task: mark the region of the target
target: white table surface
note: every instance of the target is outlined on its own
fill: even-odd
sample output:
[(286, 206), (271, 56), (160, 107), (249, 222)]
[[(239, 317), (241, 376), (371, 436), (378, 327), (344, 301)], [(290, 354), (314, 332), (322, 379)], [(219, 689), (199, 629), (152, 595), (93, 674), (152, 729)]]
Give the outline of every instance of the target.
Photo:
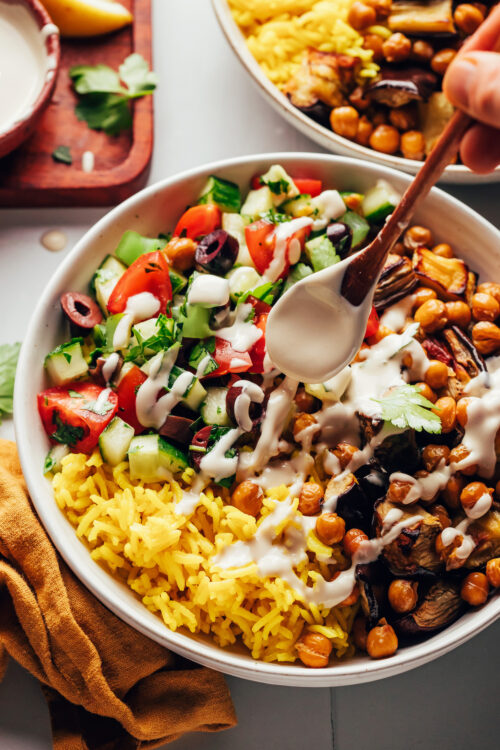
[[(336, 750), (401, 750), (421, 750), (431, 748), (442, 750), (496, 750), (498, 746), (498, 682), (500, 626), (499, 622), (468, 643), (435, 662), (400, 676), (365, 685), (338, 689), (299, 689), (264, 686), (234, 678), (228, 678), (239, 720), (238, 728), (218, 735), (192, 734), (172, 744), (175, 750), (216, 750), (267, 748), (275, 750), (302, 750), (307, 746), (327, 750), (335, 745)], [(154, 66), (162, 81), (155, 97), (155, 148), (150, 178), (152, 182), (201, 163), (244, 154), (275, 151), (321, 151), (319, 147), (284, 123), (258, 94), (231, 53), (216, 24), (209, 0), (154, 0)], [(0, 300), (1, 342), (22, 339), (34, 301), (65, 253), (51, 254), (38, 243), (42, 232), (50, 228), (63, 229), (69, 237), (68, 250), (104, 211), (92, 209), (0, 210)], [(48, 716), (37, 681), (12, 662), (0, 689), (0, 750), (49, 750), (51, 744)], [(498, 208), (500, 186), (479, 186), (450, 190), (491, 220), (500, 223)], [(12, 424), (7, 420), (0, 428), (1, 436), (13, 437)]]

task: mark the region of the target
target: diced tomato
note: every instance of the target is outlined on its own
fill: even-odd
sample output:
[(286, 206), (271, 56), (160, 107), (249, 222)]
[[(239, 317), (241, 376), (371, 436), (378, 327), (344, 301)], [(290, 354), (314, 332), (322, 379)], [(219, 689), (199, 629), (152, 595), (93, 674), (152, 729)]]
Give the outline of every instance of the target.
[(185, 236), (194, 240), (210, 233), (221, 226), (221, 210), (216, 204), (208, 203), (207, 204), (197, 205), (190, 208), (182, 215), (174, 231), (174, 236)]
[(259, 315), (263, 313), (269, 313), (271, 309), (271, 305), (268, 304), (252, 295), (250, 295), (246, 298), (245, 302), (251, 304), (255, 311), (256, 315)]
[(265, 333), (269, 312), (262, 312), (255, 317), (255, 324), (263, 333), (260, 339), (254, 344), (249, 353), (252, 361), (252, 365), (249, 372), (256, 373), (264, 373), (264, 361), (266, 353)]
[[(266, 219), (261, 219), (245, 227), (245, 238), (248, 249), (253, 262), (258, 272), (263, 274), (272, 262), (274, 255), (276, 243), (276, 238), (274, 233), (275, 225)], [(298, 230), (291, 236), (287, 240), (287, 248), (285, 252), (285, 256), (283, 268), (278, 277), (280, 280), (287, 276), (290, 268), (291, 262), (289, 255), (290, 244), (292, 239), (297, 239), (302, 249), (306, 239), (309, 235), (311, 231), (311, 226), (309, 225)]]
[(301, 194), (308, 194), (312, 197), (315, 197), (321, 193), (323, 188), (321, 180), (304, 178), (292, 178), (294, 183)]
[[(38, 394), (37, 399), (39, 412), (45, 429), (48, 435), (54, 443), (65, 443), (75, 452), (90, 453), (97, 444), (100, 435), (105, 428), (117, 413), (118, 405), (118, 397), (114, 392), (92, 383), (80, 383), (76, 382), (65, 386), (53, 387)], [(98, 399), (105, 392), (104, 398)]]
[(378, 331), (380, 324), (378, 314), (373, 306), (368, 319), (365, 335), (365, 339), (373, 335)]
[(264, 185), (260, 182), (261, 178), (261, 175), (254, 175), (251, 180), (251, 187), (253, 190), (257, 190), (263, 187)]
[(138, 366), (135, 365), (126, 372), (119, 382), (116, 392), (118, 399), (118, 416), (134, 428), (135, 433), (139, 434), (144, 431), (145, 427), (139, 422), (136, 412), (136, 400), (137, 390), (148, 377), (142, 372)]
[(169, 265), (166, 257), (162, 252), (157, 251), (147, 253), (136, 259), (119, 279), (110, 296), (107, 306), (110, 313), (115, 314), (123, 312), (127, 305), (128, 299), (133, 296), (147, 291), (159, 300), (160, 306), (158, 313), (167, 314), (168, 304), (172, 299), (172, 288), (169, 273)]
[(218, 368), (205, 377), (218, 377), (230, 373), (236, 373), (248, 371), (252, 364), (252, 360), (248, 352), (239, 352), (233, 349), (230, 343), (224, 339), (216, 337), (215, 342), (215, 350), (212, 356), (220, 366)]

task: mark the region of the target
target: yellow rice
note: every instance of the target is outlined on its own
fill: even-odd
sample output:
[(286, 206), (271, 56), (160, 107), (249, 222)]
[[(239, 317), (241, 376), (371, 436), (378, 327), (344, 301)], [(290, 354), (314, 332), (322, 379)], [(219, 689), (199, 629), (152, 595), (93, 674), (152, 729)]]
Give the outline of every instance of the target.
[[(294, 661), (297, 657), (294, 646), (305, 625), (331, 639), (337, 658), (354, 653), (348, 637), (358, 606), (327, 608), (305, 605), (290, 586), (280, 578), (260, 578), (255, 564), (228, 570), (216, 569), (210, 558), (231, 542), (251, 539), (259, 523), (254, 518), (241, 512), (208, 489), (202, 494), (200, 503), (190, 518), (176, 513), (173, 507), (192, 480), (194, 470), (186, 469), (179, 483), (147, 484), (130, 480), (127, 461), (113, 467), (104, 464), (97, 449), (90, 458), (84, 454), (70, 454), (63, 459), (61, 471), (52, 477), (56, 502), (76, 529), (77, 535), (88, 544), (92, 558), (105, 566), (137, 594), (148, 609), (159, 615), (170, 629), (185, 628), (193, 633), (210, 633), (221, 647), (233, 644), (240, 637), (254, 658), (269, 661)], [(339, 548), (326, 547), (311, 533), (308, 538), (308, 548), (312, 553), (334, 555), (341, 565), (345, 561)], [(311, 584), (319, 574), (326, 571), (323, 563), (313, 562), (304, 565), (296, 571), (304, 582)], [(266, 492), (262, 517), (270, 513), (276, 503), (288, 496), (287, 489), (283, 486)]]
[(372, 61), (372, 51), (363, 48), (363, 37), (347, 23), (348, 12), (353, 0), (228, 0), (234, 18), (245, 37), (249, 49), (270, 80), (282, 89), (300, 65), (303, 54), (310, 47), (321, 51), (352, 55), (361, 59), (360, 78), (374, 77), (380, 68)]

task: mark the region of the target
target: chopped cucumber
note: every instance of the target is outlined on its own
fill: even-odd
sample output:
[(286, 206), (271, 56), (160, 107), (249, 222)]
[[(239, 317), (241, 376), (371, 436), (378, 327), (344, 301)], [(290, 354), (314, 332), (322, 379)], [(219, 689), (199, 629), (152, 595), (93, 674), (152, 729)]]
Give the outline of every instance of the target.
[(151, 238), (145, 237), (132, 230), (127, 230), (122, 236), (116, 249), (115, 253), (119, 260), (123, 262), (128, 267), (143, 254), (162, 249), (167, 244), (165, 239)]
[(134, 435), (134, 429), (119, 417), (114, 417), (101, 434), (98, 442), (101, 455), (104, 461), (110, 465), (115, 466), (125, 460), (129, 448)]
[(199, 204), (209, 203), (213, 203), (219, 206), (223, 211), (236, 213), (240, 210), (241, 200), (240, 190), (237, 184), (217, 177), (212, 174), (209, 178), (202, 191), (198, 200)]
[(82, 346), (83, 339), (79, 338), (75, 338), (70, 341), (59, 346), (47, 355), (45, 359), (44, 364), (50, 378), (55, 385), (63, 385), (86, 375), (88, 371), (88, 365), (83, 355)]
[(106, 257), (92, 277), (91, 288), (104, 315), (108, 315), (107, 307), (107, 303), (112, 292), (118, 280), (126, 270), (126, 266), (115, 257), (111, 255), (106, 256)]
[(46, 474), (50, 472), (55, 473), (61, 471), (62, 467), (62, 459), (71, 452), (67, 444), (59, 444), (52, 447), (49, 451), (45, 459), (43, 472)]
[(261, 178), (261, 182), (269, 188), (272, 194), (273, 205), (277, 206), (281, 204), (286, 200), (299, 195), (299, 192), (292, 179), (287, 173), (281, 165), (272, 165), (266, 173)]
[(362, 211), (367, 220), (372, 223), (380, 223), (391, 213), (399, 202), (401, 198), (400, 194), (393, 188), (391, 184), (384, 180), (378, 180), (374, 187), (368, 190), (362, 202)]
[(123, 313), (118, 313), (107, 318), (106, 323), (106, 348), (111, 351), (125, 349), (128, 345), (130, 338), (132, 323), (131, 315), (127, 317), (127, 326), (121, 333), (124, 335), (119, 335), (118, 339), (115, 343), (115, 333), (118, 326), (121, 321), (126, 315)]
[(183, 471), (188, 465), (188, 460), (186, 454), (171, 444), (158, 434), (133, 436), (128, 452), (131, 479), (147, 482), (155, 482), (169, 479), (171, 475)]
[(333, 245), (326, 235), (322, 235), (310, 240), (305, 243), (305, 252), (315, 272), (331, 266), (340, 261), (340, 258), (336, 252)]
[(266, 213), (274, 208), (273, 195), (269, 187), (265, 186), (257, 190), (250, 190), (244, 203), (241, 208), (241, 214), (244, 216), (248, 216), (252, 219), (257, 218)]
[[(182, 401), (188, 408), (196, 412), (206, 397), (206, 390), (198, 379), (194, 377), (183, 396)], [(179, 376), (185, 372), (184, 370), (174, 365), (171, 370), (169, 378), (168, 387), (171, 389)]]
[(178, 319), (179, 324), (183, 325), (182, 332), (184, 337), (189, 338), (206, 338), (213, 335), (209, 323), (210, 317), (212, 312), (210, 308), (205, 308), (197, 304), (187, 304), (184, 312), (180, 312)]
[(284, 293), (292, 286), (299, 281), (305, 278), (313, 273), (313, 270), (307, 264), (298, 262), (295, 266), (292, 267), (291, 271), (288, 276), (283, 291)]
[(172, 287), (172, 296), (176, 295), (186, 286), (187, 282), (187, 278), (179, 272), (169, 268), (169, 275)]
[(347, 365), (344, 369), (324, 383), (316, 384), (305, 384), (305, 389), (307, 393), (323, 401), (339, 401), (351, 382), (351, 369)]
[(370, 226), (366, 219), (354, 211), (349, 210), (338, 220), (349, 226), (352, 232), (351, 249), (357, 249), (365, 239), (369, 232)]
[(229, 281), (230, 297), (233, 302), (237, 302), (239, 296), (252, 290), (260, 285), (262, 281), (262, 277), (258, 273), (253, 267), (243, 266), (231, 269), (227, 274), (226, 277)]
[(248, 223), (241, 214), (229, 213), (222, 213), (222, 228), (235, 238), (238, 241), (239, 245), (238, 255), (235, 264), (254, 267), (254, 265), (246, 244), (245, 231), (245, 227)]
[(232, 424), (227, 412), (226, 403), (226, 397), (228, 392), (228, 388), (222, 387), (209, 387), (206, 392), (205, 400), (200, 409), (200, 413), (205, 423), (226, 427)]
[(92, 334), (94, 341), (96, 347), (101, 348), (106, 347), (106, 327), (105, 323), (101, 323), (94, 326)]
[(284, 202), (280, 208), (285, 213), (296, 218), (306, 216), (310, 216), (314, 210), (311, 204), (311, 196), (307, 194), (301, 194)]
[[(136, 345), (139, 341), (143, 341), (154, 336), (158, 333), (157, 326), (158, 318), (151, 318), (136, 324), (132, 328), (132, 334), (136, 337), (131, 339), (131, 345)], [(152, 353), (145, 349), (144, 354)]]

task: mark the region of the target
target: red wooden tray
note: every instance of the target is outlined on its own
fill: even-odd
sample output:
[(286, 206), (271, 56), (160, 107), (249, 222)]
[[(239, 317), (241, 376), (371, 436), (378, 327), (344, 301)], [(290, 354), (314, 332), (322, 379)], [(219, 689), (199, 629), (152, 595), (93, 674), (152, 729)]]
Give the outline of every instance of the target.
[[(134, 101), (132, 130), (113, 137), (89, 129), (86, 123), (78, 120), (74, 110), (77, 99), (71, 87), (68, 70), (72, 65), (105, 63), (116, 70), (130, 52), (138, 52), (151, 64), (151, 0), (122, 0), (123, 4), (130, 8), (134, 17), (132, 26), (106, 36), (80, 40), (62, 40), (61, 65), (53, 99), (43, 116), (35, 133), (16, 151), (0, 160), (0, 206), (95, 206), (116, 204), (140, 188), (146, 182), (153, 143), (153, 106), (152, 95)], [(55, 148), (61, 145), (69, 146), (73, 159), (72, 166), (54, 162), (51, 155)], [(94, 171), (87, 173), (82, 171), (81, 158), (86, 150), (93, 151), (95, 158)]]

